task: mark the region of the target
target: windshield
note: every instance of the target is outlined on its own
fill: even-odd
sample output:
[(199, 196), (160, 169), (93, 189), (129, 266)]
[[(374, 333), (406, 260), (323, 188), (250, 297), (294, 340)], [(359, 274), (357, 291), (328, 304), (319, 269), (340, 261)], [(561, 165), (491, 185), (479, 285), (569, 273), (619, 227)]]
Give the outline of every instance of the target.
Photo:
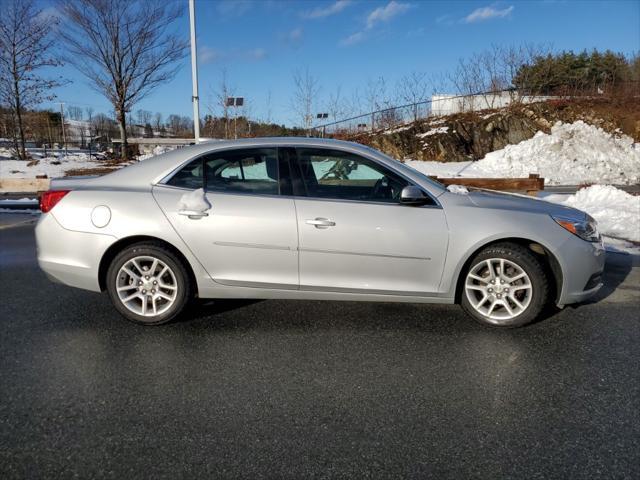
[(394, 167), (406, 174), (415, 176), (419, 177), (428, 183), (434, 186), (434, 188), (441, 190), (446, 190), (446, 188), (443, 184), (423, 173), (417, 170), (410, 167), (398, 160), (375, 149), (365, 145), (361, 145), (361, 148), (365, 149), (371, 154), (378, 157), (381, 157), (389, 161), (393, 162)]

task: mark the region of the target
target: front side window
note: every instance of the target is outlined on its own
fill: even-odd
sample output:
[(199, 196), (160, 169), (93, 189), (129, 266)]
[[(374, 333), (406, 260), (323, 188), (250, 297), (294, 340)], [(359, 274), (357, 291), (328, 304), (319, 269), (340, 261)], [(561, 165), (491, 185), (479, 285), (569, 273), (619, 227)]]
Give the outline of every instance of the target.
[(207, 191), (217, 191), (275, 195), (279, 195), (279, 178), (277, 150), (270, 148), (233, 150), (218, 152), (206, 156), (204, 161), (205, 183)]
[(371, 160), (351, 153), (333, 150), (306, 148), (299, 148), (298, 153), (298, 161), (308, 197), (398, 203), (402, 189), (410, 183), (392, 171)]

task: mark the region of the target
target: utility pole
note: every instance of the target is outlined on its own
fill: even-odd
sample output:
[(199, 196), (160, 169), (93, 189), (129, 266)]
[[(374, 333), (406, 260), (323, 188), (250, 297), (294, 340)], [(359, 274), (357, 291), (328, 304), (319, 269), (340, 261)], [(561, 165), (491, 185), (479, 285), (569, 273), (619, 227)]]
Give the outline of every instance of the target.
[(195, 16), (195, 0), (189, 0), (190, 27), (191, 49), (192, 81), (192, 91), (193, 89), (192, 97), (194, 116), (194, 131), (195, 143), (199, 143), (200, 137), (199, 110), (198, 82), (197, 69), (196, 35)]
[(63, 145), (65, 153), (65, 157), (67, 154), (66, 133), (65, 131), (64, 110), (64, 103), (60, 101), (61, 117), (62, 130), (63, 138)]

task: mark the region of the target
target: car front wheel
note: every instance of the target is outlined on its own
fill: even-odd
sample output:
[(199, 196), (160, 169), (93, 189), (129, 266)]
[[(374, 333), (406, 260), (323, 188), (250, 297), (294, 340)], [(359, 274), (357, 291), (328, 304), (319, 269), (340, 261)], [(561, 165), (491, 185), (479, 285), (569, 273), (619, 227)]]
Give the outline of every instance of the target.
[(151, 243), (141, 243), (127, 247), (116, 256), (111, 263), (107, 273), (107, 289), (112, 302), (117, 310), (127, 319), (140, 324), (149, 325), (157, 325), (169, 322), (179, 314), (187, 304), (191, 296), (191, 282), (185, 267), (175, 254), (161, 244)]
[(506, 243), (488, 246), (473, 258), (465, 274), (461, 302), (466, 312), (479, 322), (487, 325), (501, 327), (511, 327), (522, 326), (535, 320), (540, 314), (547, 303), (549, 294), (549, 283), (547, 274), (540, 260), (527, 248), (517, 244)]

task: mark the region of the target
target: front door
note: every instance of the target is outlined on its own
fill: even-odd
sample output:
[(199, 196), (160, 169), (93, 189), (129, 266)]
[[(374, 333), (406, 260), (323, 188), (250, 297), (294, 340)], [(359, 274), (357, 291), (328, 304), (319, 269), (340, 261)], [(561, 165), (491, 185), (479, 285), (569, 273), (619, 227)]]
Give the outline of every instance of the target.
[[(297, 228), (294, 201), (289, 197), (285, 199), (287, 185), (281, 179), (277, 150), (273, 148), (256, 148), (215, 152), (196, 159), (179, 171), (164, 185), (155, 186), (153, 192), (154, 196), (176, 230), (213, 279), (219, 283), (231, 285), (294, 289), (298, 288), (298, 273)], [(211, 206), (206, 216), (188, 215), (189, 205), (180, 204), (184, 193), (205, 187), (206, 197)]]
[(424, 206), (407, 206), (399, 204), (400, 192), (410, 182), (374, 160), (337, 150), (298, 148), (298, 174), (302, 177), (305, 188), (304, 197), (295, 197), (299, 232), (300, 268), (300, 288), (367, 293), (418, 295), (437, 292), (444, 264), (448, 240), (448, 232), (443, 211), (436, 203)]

